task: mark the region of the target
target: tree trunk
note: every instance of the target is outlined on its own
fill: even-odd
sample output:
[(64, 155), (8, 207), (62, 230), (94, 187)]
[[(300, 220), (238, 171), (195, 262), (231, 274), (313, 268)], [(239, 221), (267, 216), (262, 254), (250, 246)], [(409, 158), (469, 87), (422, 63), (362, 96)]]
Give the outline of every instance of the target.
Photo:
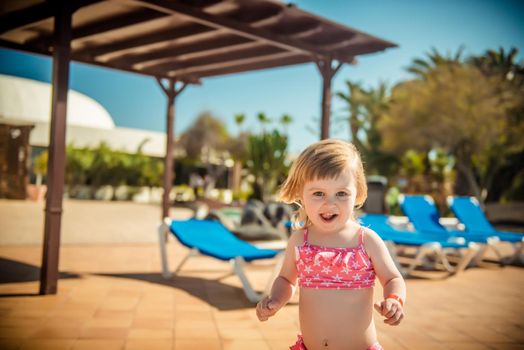
[[(474, 195), (477, 199), (483, 208), (484, 199), (482, 195), (480, 187), (470, 166), (466, 166), (459, 158), (456, 163), (458, 172), (457, 176), (457, 181), (455, 185), (455, 194), (460, 195)], [(463, 186), (467, 184), (467, 189), (459, 188), (458, 186)], [(462, 176), (460, 183), (458, 180)]]

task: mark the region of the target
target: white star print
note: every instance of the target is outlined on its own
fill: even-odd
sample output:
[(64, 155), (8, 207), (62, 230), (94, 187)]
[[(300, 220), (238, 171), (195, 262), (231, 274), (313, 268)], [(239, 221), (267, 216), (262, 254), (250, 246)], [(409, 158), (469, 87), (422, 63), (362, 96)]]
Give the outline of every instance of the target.
[(331, 271), (332, 270), (328, 267), (330, 266), (326, 266), (322, 269), (322, 273), (329, 274)]

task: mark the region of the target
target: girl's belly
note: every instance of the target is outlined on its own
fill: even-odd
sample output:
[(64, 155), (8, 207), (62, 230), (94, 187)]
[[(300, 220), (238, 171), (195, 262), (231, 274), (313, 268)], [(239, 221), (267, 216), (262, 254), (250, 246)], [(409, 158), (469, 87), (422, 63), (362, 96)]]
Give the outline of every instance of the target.
[(373, 321), (373, 288), (354, 290), (335, 290), (309, 289), (301, 288), (300, 293), (300, 323), (304, 341), (308, 350), (365, 350), (377, 341), (375, 327)]

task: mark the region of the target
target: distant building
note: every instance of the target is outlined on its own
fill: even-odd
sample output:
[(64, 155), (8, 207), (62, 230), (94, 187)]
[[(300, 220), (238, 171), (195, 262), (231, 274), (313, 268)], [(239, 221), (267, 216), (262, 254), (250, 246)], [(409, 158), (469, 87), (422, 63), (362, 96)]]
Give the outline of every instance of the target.
[[(48, 147), (51, 106), (51, 84), (13, 76), (0, 75), (0, 197), (15, 198), (25, 198), (25, 188), (28, 182), (31, 152), (35, 154)], [(142, 142), (148, 139), (141, 151), (146, 155), (156, 157), (165, 157), (166, 133), (127, 128), (116, 127), (111, 116), (105, 108), (93, 99), (76, 91), (70, 90), (68, 94), (68, 102), (66, 144), (72, 143), (76, 147), (97, 147), (101, 142), (105, 142), (111, 149), (118, 150), (128, 153), (135, 153)]]
[[(130, 153), (134, 153), (141, 142), (145, 139), (149, 139), (142, 151), (147, 155), (158, 157), (165, 157), (165, 133), (128, 128), (116, 127), (111, 116), (107, 110), (95, 100), (76, 91), (70, 90), (68, 96), (66, 144), (73, 143), (77, 147), (97, 147), (101, 141), (106, 142), (110, 148)], [(34, 125), (29, 141), (31, 146), (44, 147), (49, 146), (49, 128), (51, 105), (51, 84), (12, 76), (0, 75), (0, 123), (12, 125)]]

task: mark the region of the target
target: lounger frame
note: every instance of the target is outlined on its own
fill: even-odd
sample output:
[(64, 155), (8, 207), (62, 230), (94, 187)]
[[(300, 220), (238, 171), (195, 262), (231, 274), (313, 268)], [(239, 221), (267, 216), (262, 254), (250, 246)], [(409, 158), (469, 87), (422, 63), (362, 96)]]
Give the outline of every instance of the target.
[[(274, 280), (277, 277), (283, 263), (283, 252), (279, 252), (275, 257), (276, 263), (266, 284), (266, 286), (263, 292), (257, 292), (253, 287), (251, 282), (247, 276), (245, 271), (245, 267), (247, 263), (243, 257), (239, 256), (229, 260), (232, 268), (231, 272), (235, 274), (241, 282), (245, 295), (249, 301), (255, 303), (259, 301), (270, 292), (271, 287)], [(158, 235), (162, 268), (162, 276), (166, 279), (170, 279), (179, 272), (188, 260), (192, 257), (201, 255), (206, 256), (210, 256), (202, 253), (194, 247), (188, 251), (188, 252), (180, 262), (172, 273), (169, 268), (166, 237), (171, 237), (170, 231), (171, 219), (165, 218), (163, 222), (158, 228)]]

